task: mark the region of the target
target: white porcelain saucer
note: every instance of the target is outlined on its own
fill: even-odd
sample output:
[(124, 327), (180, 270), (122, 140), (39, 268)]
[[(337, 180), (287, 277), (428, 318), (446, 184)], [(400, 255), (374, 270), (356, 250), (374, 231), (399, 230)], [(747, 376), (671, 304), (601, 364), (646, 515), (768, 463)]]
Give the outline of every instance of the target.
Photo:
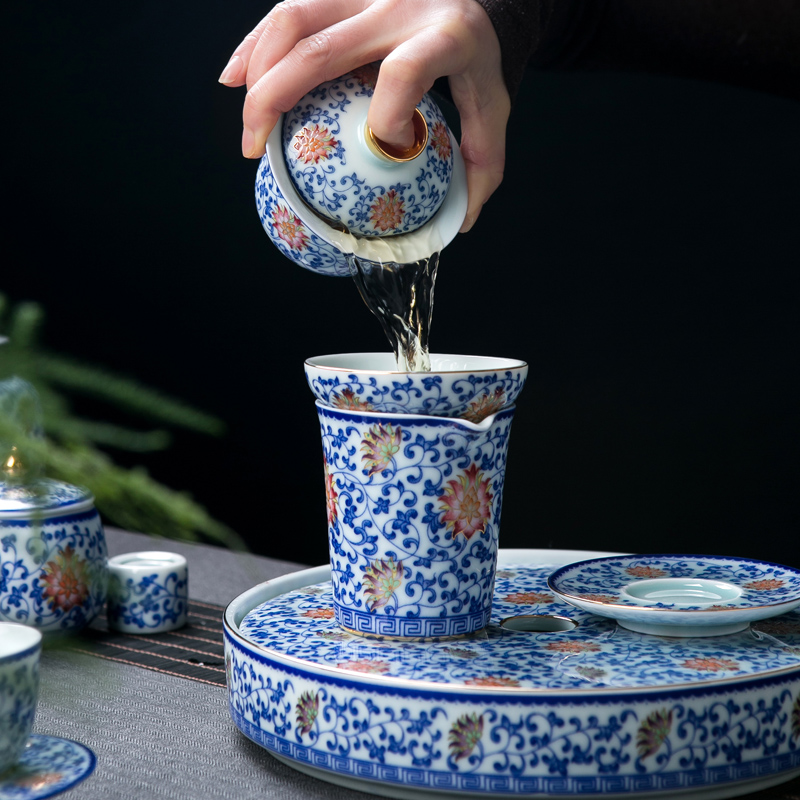
[(17, 765), (0, 777), (0, 800), (42, 800), (68, 790), (89, 776), (95, 768), (96, 758), (93, 752), (86, 746), (71, 740), (48, 736), (34, 734), (30, 738)]
[(615, 619), (620, 626), (640, 633), (678, 637), (721, 636), (744, 630), (752, 622), (783, 614), (800, 605), (800, 570), (772, 563), (731, 557), (684, 555), (629, 555), (583, 561), (558, 568), (548, 579), (548, 587), (565, 601), (588, 612)]

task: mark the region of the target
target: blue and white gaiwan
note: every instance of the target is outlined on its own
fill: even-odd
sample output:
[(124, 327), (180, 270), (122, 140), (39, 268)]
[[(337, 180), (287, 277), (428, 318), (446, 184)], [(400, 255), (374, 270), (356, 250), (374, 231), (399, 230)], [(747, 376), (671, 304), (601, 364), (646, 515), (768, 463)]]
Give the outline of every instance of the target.
[(467, 204), (466, 173), (459, 147), (437, 104), (426, 94), (414, 112), (415, 143), (407, 150), (399, 151), (375, 138), (366, 121), (378, 73), (378, 65), (367, 65), (312, 89), (291, 111), (283, 115), (270, 136), (258, 170), (255, 189), (256, 203), (262, 225), (276, 247), (288, 258), (307, 269), (326, 275), (351, 276), (347, 258), (351, 254), (374, 261), (409, 263), (430, 257), (454, 238), (465, 217)]

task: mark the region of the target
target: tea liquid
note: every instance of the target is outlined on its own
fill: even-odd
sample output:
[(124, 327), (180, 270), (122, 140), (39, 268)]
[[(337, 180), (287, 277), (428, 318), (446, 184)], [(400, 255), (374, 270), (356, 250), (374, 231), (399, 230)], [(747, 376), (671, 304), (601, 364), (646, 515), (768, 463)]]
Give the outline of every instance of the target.
[(432, 317), (434, 288), (440, 253), (436, 252), (428, 257), (414, 262), (376, 261), (354, 255), (347, 256), (350, 269), (363, 300), (380, 322), (395, 354), (399, 371), (410, 372), (427, 372), (431, 370), (428, 340)]

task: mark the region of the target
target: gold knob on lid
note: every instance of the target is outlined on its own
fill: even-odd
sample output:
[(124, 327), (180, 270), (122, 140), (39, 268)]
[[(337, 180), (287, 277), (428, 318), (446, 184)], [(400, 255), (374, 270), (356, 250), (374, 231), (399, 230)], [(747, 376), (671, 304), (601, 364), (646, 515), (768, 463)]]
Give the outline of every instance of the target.
[(380, 157), (391, 161), (400, 163), (410, 161), (417, 157), (427, 146), (428, 138), (428, 127), (425, 119), (419, 109), (415, 108), (415, 112), (412, 121), (414, 132), (414, 143), (408, 148), (399, 148), (383, 141), (376, 137), (369, 125), (365, 126), (367, 134), (366, 140), (371, 150)]

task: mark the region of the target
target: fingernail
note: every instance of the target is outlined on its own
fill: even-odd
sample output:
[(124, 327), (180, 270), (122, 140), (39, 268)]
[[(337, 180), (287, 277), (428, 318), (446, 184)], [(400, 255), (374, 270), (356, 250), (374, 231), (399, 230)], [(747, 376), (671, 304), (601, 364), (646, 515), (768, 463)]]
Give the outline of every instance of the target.
[(255, 146), (255, 136), (252, 130), (245, 126), (243, 129), (242, 140), (242, 152), (245, 157), (249, 158), (253, 157)]
[(242, 59), (237, 55), (233, 55), (230, 60), (222, 72), (218, 80), (223, 84), (227, 84), (233, 82), (240, 73), (242, 65)]
[(469, 232), (475, 223), (478, 216), (473, 214), (468, 214), (465, 218), (459, 231), (460, 233), (464, 233)]

